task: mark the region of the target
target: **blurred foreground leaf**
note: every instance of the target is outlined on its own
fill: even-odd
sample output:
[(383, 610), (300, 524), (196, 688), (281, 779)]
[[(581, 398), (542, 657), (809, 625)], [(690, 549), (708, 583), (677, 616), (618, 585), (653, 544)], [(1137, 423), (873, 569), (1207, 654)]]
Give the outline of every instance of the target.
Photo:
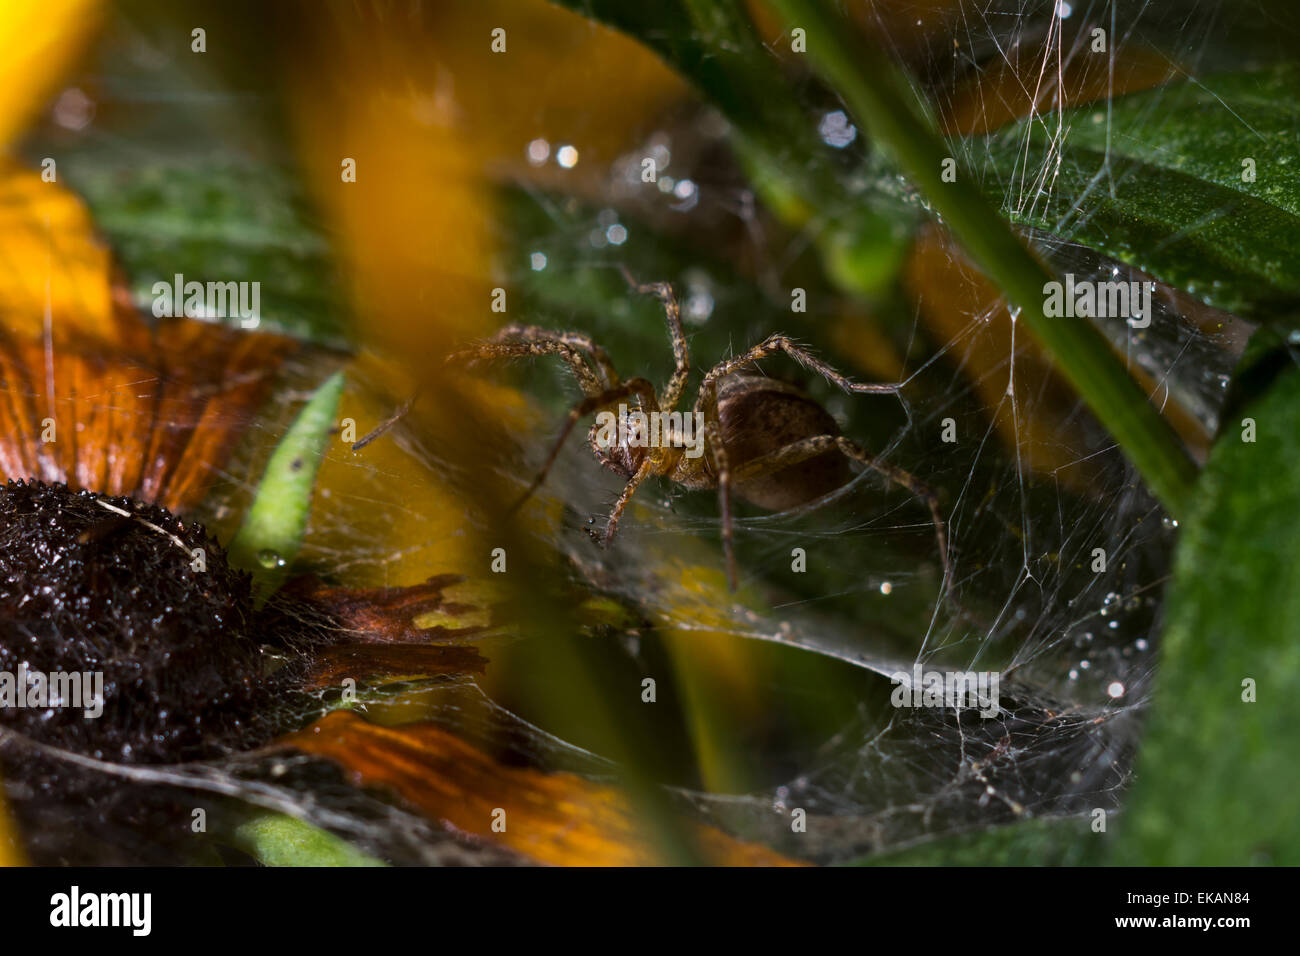
[(99, 27), (101, 4), (98, 0), (53, 0), (39, 4), (11, 2), (0, 4), (0, 48), (5, 54), (0, 61), (0, 146), (8, 146), (10, 139), (31, 120), (64, 71), (80, 52), (86, 41)]

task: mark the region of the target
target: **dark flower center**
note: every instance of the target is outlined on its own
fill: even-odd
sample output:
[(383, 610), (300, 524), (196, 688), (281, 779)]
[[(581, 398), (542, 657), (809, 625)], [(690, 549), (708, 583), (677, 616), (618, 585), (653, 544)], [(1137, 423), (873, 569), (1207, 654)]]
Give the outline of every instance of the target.
[(159, 506), (33, 481), (11, 481), (0, 490), (0, 724), (47, 744), (110, 760), (148, 762), (194, 759), (256, 741), (254, 695), (264, 670), (265, 655), (255, 628), (250, 576), (229, 566), (225, 552), (200, 524), (184, 521)]

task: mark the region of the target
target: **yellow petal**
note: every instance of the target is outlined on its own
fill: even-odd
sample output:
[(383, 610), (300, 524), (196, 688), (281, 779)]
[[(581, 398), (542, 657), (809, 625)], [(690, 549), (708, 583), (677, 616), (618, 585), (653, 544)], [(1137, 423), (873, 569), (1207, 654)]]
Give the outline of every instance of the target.
[(101, 6), (98, 0), (3, 0), (0, 4), (0, 147), (7, 147), (44, 104), (59, 79), (82, 49), (97, 25)]
[[(116, 340), (118, 331), (113, 320), (112, 265), (109, 250), (95, 235), (88, 209), (78, 197), (57, 183), (44, 182), (39, 174), (11, 159), (0, 159), (0, 288), (0, 311), (5, 331), (30, 339), (43, 335), (48, 301), (50, 326), (58, 342), (70, 336), (104, 342)], [(0, 110), (0, 124), (8, 118)], [(0, 98), (5, 95), (0, 81)]]

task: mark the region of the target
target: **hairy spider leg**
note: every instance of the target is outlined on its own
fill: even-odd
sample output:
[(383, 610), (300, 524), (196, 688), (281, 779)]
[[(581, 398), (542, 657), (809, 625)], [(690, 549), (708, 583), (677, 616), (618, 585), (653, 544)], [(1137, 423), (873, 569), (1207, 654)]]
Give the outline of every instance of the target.
[[(444, 359), (447, 364), (472, 364), (490, 359), (548, 355), (560, 355), (573, 372), (585, 396), (592, 397), (620, 384), (620, 380), (606, 351), (585, 334), (572, 332), (558, 332), (534, 326), (512, 324), (504, 327), (485, 343), (452, 353)], [(389, 417), (352, 446), (353, 451), (359, 450), (388, 431), (409, 412), (423, 391), (418, 385), (415, 392)], [(590, 358), (592, 364), (588, 366), (584, 353)]]
[[(512, 514), (529, 498), (544, 481), (557, 458), (564, 443), (578, 421), (586, 415), (619, 399), (634, 395), (648, 407), (654, 408), (656, 401), (655, 391), (652, 384), (644, 378), (636, 377), (600, 394), (588, 397), (577, 403), (569, 412), (564, 425), (541, 469), (522, 495), (509, 509)], [(624, 492), (629, 496), (641, 479), (633, 477)]]
[(626, 267), (621, 266), (622, 273), (631, 288), (637, 293), (655, 295), (663, 305), (674, 355), (675, 369), (661, 397), (660, 410), (666, 412), (674, 410), (684, 391), (690, 371), (689, 353), (681, 320), (679, 304), (672, 286), (668, 282), (638, 283)]
[[(571, 369), (584, 395), (589, 397), (605, 391), (607, 387), (601, 377), (593, 371), (579, 350), (572, 345), (555, 339), (515, 340), (499, 340), (501, 333), (493, 339), (447, 355), (446, 364), (471, 366), (485, 361), (523, 357), (559, 355)], [(513, 327), (508, 327), (501, 332), (513, 331)]]
[(602, 547), (608, 547), (615, 534), (622, 515), (630, 499), (640, 485), (653, 471), (653, 464), (647, 459), (641, 463), (637, 470), (627, 482), (609, 515), (601, 541)]
[[(532, 325), (510, 324), (500, 329), (489, 341), (501, 344), (535, 344), (542, 347), (538, 350), (522, 351), (516, 354), (531, 355), (560, 354), (573, 370), (585, 394), (590, 397), (604, 390), (617, 387), (621, 381), (606, 350), (586, 334), (572, 331), (558, 331)], [(591, 381), (590, 370), (579, 356), (583, 352), (590, 360), (598, 377), (596, 381)], [(463, 353), (455, 353), (449, 360)]]

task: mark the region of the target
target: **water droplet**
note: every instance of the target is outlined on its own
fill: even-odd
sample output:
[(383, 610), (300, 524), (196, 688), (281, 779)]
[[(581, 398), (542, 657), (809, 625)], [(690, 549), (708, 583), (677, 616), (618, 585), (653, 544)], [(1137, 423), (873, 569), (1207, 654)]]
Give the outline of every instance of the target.
[(820, 121), (818, 129), (823, 142), (835, 148), (844, 148), (853, 142), (857, 134), (856, 128), (849, 120), (846, 114), (840, 110), (835, 110), (824, 115)]
[(1114, 592), (1110, 592), (1104, 597), (1100, 611), (1101, 616), (1109, 616), (1118, 606), (1121, 599), (1119, 595)]
[(706, 290), (691, 292), (683, 307), (683, 316), (690, 323), (704, 323), (710, 316), (714, 308), (714, 300), (712, 295)]
[(287, 563), (285, 559), (277, 552), (271, 549), (264, 549), (258, 553), (257, 560), (262, 567), (270, 569), (284, 567)]
[(570, 169), (577, 165), (579, 158), (579, 154), (577, 149), (571, 145), (563, 145), (556, 151), (556, 160), (559, 165), (566, 169)]
[(1170, 530), (1176, 529), (1180, 526), (1177, 520), (1169, 516), (1164, 516), (1162, 519), (1162, 525), (1165, 529)]
[(880, 584), (879, 588), (881, 595), (889, 595), (892, 591), (892, 582), (885, 581)]
[(1140, 638), (1135, 641), (1135, 646), (1137, 650), (1141, 651), (1145, 651), (1149, 647), (1147, 640), (1143, 638)]
[(531, 141), (527, 147), (527, 155), (529, 163), (534, 166), (540, 166), (544, 164), (550, 155), (550, 145), (546, 139), (539, 138)]
[(1125, 694), (1125, 688), (1122, 682), (1116, 681), (1108, 685), (1107, 690), (1108, 695), (1113, 699), (1117, 699)]

